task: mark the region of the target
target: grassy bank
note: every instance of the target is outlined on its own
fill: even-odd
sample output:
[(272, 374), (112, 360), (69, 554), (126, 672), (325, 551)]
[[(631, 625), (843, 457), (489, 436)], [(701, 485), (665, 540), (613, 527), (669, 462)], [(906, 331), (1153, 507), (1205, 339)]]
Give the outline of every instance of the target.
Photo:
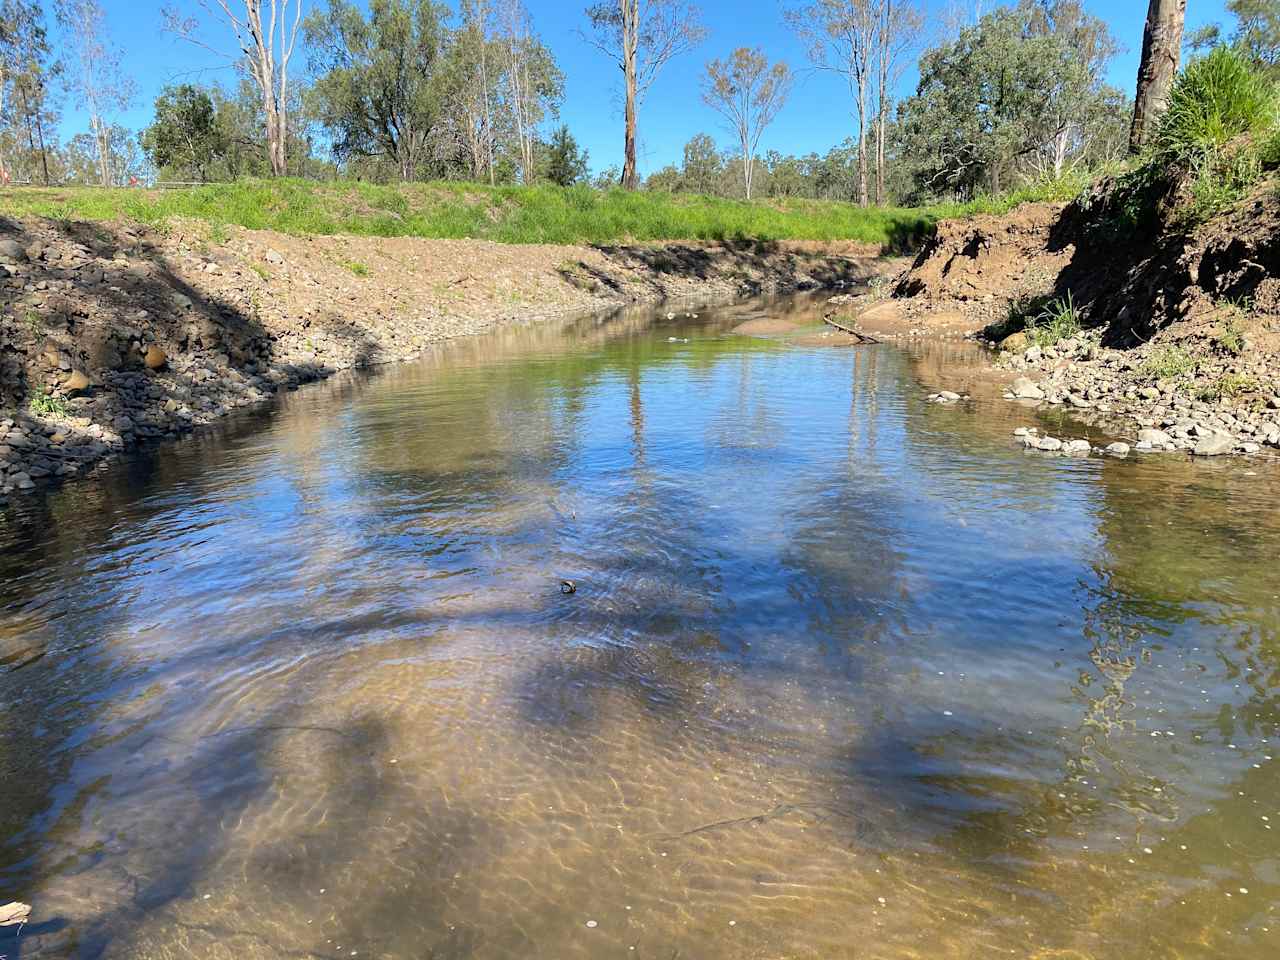
[(924, 209), (863, 209), (851, 203), (794, 199), (745, 202), (702, 196), (539, 185), (532, 187), (442, 183), (385, 186), (348, 181), (261, 180), (170, 190), (71, 187), (10, 189), (0, 195), (0, 214), (91, 220), (130, 219), (155, 224), (176, 216), (298, 235), (357, 235), (487, 239), (507, 243), (606, 243), (687, 240), (779, 240), (852, 241), (900, 251), (914, 247), (931, 232), (937, 219), (977, 212), (998, 212), (1026, 199), (1045, 199), (1044, 191), (976, 203)]

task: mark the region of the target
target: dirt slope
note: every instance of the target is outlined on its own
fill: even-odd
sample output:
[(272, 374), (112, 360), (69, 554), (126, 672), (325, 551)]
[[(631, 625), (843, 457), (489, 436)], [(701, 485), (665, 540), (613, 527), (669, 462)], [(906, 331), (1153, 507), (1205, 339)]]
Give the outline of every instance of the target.
[(854, 284), (879, 269), (875, 259), (807, 244), (680, 244), (608, 247), (513, 246), (481, 241), (437, 241), (412, 238), (296, 237), (234, 229), (216, 234), (205, 224), (184, 223), (162, 232), (137, 225), (0, 219), (0, 495), (30, 488), (46, 477), (74, 475), (111, 453), (147, 439), (175, 436), (235, 409), (333, 371), (414, 357), (429, 342), (476, 333), (505, 322), (584, 312), (630, 302), (673, 299), (724, 300), (757, 292)]

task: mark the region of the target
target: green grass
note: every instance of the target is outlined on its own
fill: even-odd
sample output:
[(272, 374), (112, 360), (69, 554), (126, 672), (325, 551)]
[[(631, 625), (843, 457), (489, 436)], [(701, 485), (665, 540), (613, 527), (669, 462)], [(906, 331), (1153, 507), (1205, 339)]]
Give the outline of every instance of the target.
[(1194, 373), (1198, 366), (1198, 362), (1184, 348), (1173, 346), (1162, 348), (1143, 363), (1140, 373), (1159, 381), (1174, 379), (1181, 376)]
[(1258, 386), (1256, 380), (1248, 375), (1236, 373), (1224, 375), (1214, 382), (1199, 388), (1196, 392), (1197, 398), (1206, 401), (1214, 401), (1222, 399), (1234, 399), (1245, 393), (1257, 392)]
[[(485, 239), (508, 243), (606, 243), (684, 240), (720, 241), (845, 240), (905, 251), (927, 238), (939, 218), (985, 211), (977, 206), (928, 209), (865, 209), (849, 203), (805, 200), (736, 201), (703, 196), (537, 185), (530, 187), (446, 183), (378, 185), (352, 181), (319, 182), (291, 179), (246, 181), (173, 190), (74, 188), (22, 188), (7, 190), (0, 199), (0, 213), (93, 221), (134, 220), (162, 227), (173, 218), (194, 218), (218, 227), (233, 225), (297, 235), (350, 235)], [(1000, 202), (1016, 206), (1016, 198)]]
[(1276, 93), (1274, 85), (1259, 73), (1241, 53), (1221, 45), (1204, 57), (1194, 61), (1178, 76), (1171, 90), (1168, 108), (1161, 120), (1152, 143), (1152, 154), (1158, 161), (1197, 164), (1214, 160), (1226, 145), (1244, 135), (1263, 137), (1274, 128), (1276, 119)]
[(1240, 356), (1244, 351), (1246, 343), (1241, 322), (1248, 309), (1247, 302), (1225, 302), (1221, 308), (1226, 317), (1220, 324), (1214, 339), (1215, 346), (1222, 352), (1232, 356)]
[(43, 392), (31, 397), (29, 401), (30, 411), (39, 416), (66, 416), (70, 411), (63, 399)]
[(356, 276), (361, 277), (367, 276), (369, 272), (367, 265), (359, 261), (349, 261), (344, 264), (350, 272)]
[(1027, 317), (1024, 329), (1030, 342), (1043, 348), (1051, 347), (1063, 340), (1072, 338), (1080, 333), (1081, 329), (1079, 315), (1069, 290), (1065, 297), (1055, 299), (1048, 302), (1039, 313)]

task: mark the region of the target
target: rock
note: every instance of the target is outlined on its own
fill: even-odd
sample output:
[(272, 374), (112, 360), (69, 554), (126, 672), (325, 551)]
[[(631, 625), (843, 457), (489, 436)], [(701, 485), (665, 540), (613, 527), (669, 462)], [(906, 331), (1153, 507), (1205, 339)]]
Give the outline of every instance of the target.
[(1015, 379), (1010, 388), (1014, 397), (1019, 399), (1042, 400), (1046, 394), (1030, 378), (1023, 376)]
[(27, 254), (22, 244), (16, 240), (8, 238), (0, 239), (0, 262), (4, 262), (13, 264), (22, 263), (27, 260)]
[(1044, 451), (1058, 451), (1063, 448), (1063, 444), (1061, 440), (1053, 437), (1044, 437), (1038, 439), (1037, 448)]
[(1003, 351), (1020, 353), (1026, 350), (1029, 345), (1029, 340), (1025, 331), (1019, 331), (1006, 337), (999, 342), (998, 348)]
[(1038, 346), (1033, 346), (1024, 352), (1024, 359), (1030, 363), (1035, 363), (1040, 361), (1044, 355), (1042, 349)]
[(83, 372), (74, 368), (63, 383), (63, 389), (70, 394), (80, 393), (89, 388), (91, 384), (89, 377)]
[(1072, 455), (1086, 455), (1090, 453), (1092, 449), (1092, 445), (1088, 440), (1080, 439), (1074, 439), (1063, 444), (1062, 448), (1063, 452)]
[(1169, 446), (1173, 446), (1173, 439), (1170, 435), (1163, 431), (1157, 429), (1147, 428), (1138, 431), (1138, 440), (1140, 444), (1145, 443), (1152, 447)]
[(1236, 443), (1232, 437), (1222, 434), (1211, 434), (1200, 439), (1192, 450), (1193, 454), (1197, 456), (1218, 456), (1231, 453)]
[(11, 926), (27, 923), (32, 909), (29, 905), (19, 902), (11, 902), (0, 907), (0, 927)]
[(1122, 442), (1114, 442), (1105, 447), (1105, 452), (1111, 455), (1119, 457), (1126, 457), (1130, 452), (1130, 446)]
[(167, 362), (167, 356), (163, 349), (155, 344), (148, 346), (144, 359), (144, 363), (149, 370), (158, 370), (164, 367)]
[(280, 265), (284, 263), (284, 257), (280, 253), (273, 249), (268, 249), (264, 255), (264, 259), (268, 262), (275, 265)]
[(938, 394), (939, 401), (949, 403), (958, 402), (962, 396), (951, 391), (940, 391)]
[(122, 415), (115, 418), (113, 422), (113, 428), (119, 433), (125, 433), (134, 430), (134, 422), (128, 415)]
[(1261, 446), (1255, 442), (1250, 441), (1241, 444), (1241, 449), (1243, 453), (1250, 455), (1258, 453), (1261, 449)]
[(18, 488), (24, 490), (29, 490), (34, 488), (34, 483), (26, 472), (20, 472), (15, 474), (11, 474), (9, 478), (9, 482)]

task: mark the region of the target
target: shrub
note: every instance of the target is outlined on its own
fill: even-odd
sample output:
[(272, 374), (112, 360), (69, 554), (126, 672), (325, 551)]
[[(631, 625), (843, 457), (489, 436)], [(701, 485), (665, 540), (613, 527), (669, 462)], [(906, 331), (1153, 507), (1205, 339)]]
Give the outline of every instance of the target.
[(350, 261), (346, 263), (347, 268), (356, 276), (361, 277), (367, 276), (369, 272), (367, 265), (358, 261)]
[(1060, 341), (1078, 335), (1081, 330), (1078, 311), (1075, 307), (1072, 295), (1069, 291), (1064, 297), (1052, 300), (1045, 304), (1040, 313), (1026, 316), (1025, 331), (1029, 341), (1043, 348), (1051, 347)]
[(43, 393), (31, 397), (29, 407), (34, 414), (41, 416), (66, 416), (69, 411), (65, 402), (62, 398)]
[(1196, 392), (1197, 397), (1202, 400), (1209, 401), (1224, 399), (1233, 399), (1245, 393), (1257, 392), (1258, 383), (1251, 377), (1245, 374), (1234, 373), (1224, 375), (1214, 382), (1199, 388)]
[(1204, 162), (1214, 160), (1225, 145), (1243, 135), (1265, 135), (1274, 127), (1276, 110), (1274, 89), (1241, 54), (1221, 45), (1204, 57), (1191, 63), (1178, 77), (1171, 90), (1168, 108), (1161, 120), (1152, 143), (1152, 154), (1157, 160), (1198, 166)]
[(1150, 356), (1143, 364), (1139, 371), (1144, 375), (1159, 380), (1167, 380), (1195, 372), (1199, 363), (1182, 347), (1166, 347)]

